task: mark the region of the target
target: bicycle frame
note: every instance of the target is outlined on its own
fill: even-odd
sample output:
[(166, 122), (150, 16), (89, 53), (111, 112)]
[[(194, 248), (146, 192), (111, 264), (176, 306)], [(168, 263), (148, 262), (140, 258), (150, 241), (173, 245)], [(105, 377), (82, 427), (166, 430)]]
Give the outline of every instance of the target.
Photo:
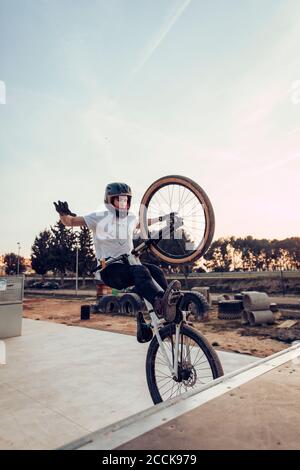
[[(151, 318), (151, 325), (157, 338), (160, 347), (169, 369), (174, 379), (178, 379), (178, 366), (179, 344), (179, 335), (182, 322), (186, 322), (186, 312), (182, 312), (183, 316), (180, 322), (175, 324), (176, 331), (175, 338), (175, 351), (174, 364), (172, 364), (167, 354), (165, 346), (161, 338), (159, 330), (165, 323), (165, 319), (159, 319), (155, 313), (152, 304), (144, 298), (145, 304)], [(123, 255), (117, 258), (108, 261), (107, 264), (108, 265), (120, 259), (120, 260), (125, 258), (130, 265), (142, 265), (139, 257), (143, 251), (147, 250), (151, 243), (156, 243), (166, 235), (168, 235), (173, 232), (183, 224), (182, 219), (177, 216), (173, 217), (170, 224), (153, 234), (149, 239), (144, 241), (134, 249), (132, 251), (129, 255)], [(162, 292), (163, 290), (159, 285), (153, 278), (154, 283)], [(186, 357), (189, 357), (189, 345), (186, 345), (187, 351)], [(102, 268), (93, 271), (99, 270), (101, 272)]]
[[(159, 319), (155, 313), (152, 305), (148, 300), (144, 299), (145, 304), (151, 318), (151, 326), (152, 326), (164, 356), (167, 362), (169, 369), (173, 376), (177, 377), (178, 371), (178, 361), (175, 362), (175, 370), (169, 359), (159, 332), (159, 328), (166, 322), (162, 319)], [(140, 265), (142, 264), (139, 258), (135, 255), (131, 253), (128, 257), (129, 264), (134, 265)], [(162, 291), (162, 289), (157, 282), (153, 279), (154, 284)]]

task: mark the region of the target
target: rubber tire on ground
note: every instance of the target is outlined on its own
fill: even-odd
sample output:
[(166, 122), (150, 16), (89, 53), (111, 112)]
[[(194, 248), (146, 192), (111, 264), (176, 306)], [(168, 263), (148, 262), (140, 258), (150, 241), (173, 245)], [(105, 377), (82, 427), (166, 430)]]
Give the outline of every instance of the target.
[(119, 302), (117, 297), (112, 295), (104, 295), (100, 300), (98, 306), (99, 304), (99, 312), (104, 313), (108, 313), (112, 314), (119, 313), (120, 309)]
[[(210, 365), (214, 380), (224, 374), (221, 363), (215, 350), (203, 335), (198, 331), (186, 325), (182, 325), (181, 330), (183, 334), (189, 337), (199, 345), (199, 347), (205, 355)], [(155, 372), (155, 360), (159, 345), (157, 338), (154, 336), (149, 346), (146, 361), (146, 374), (149, 391), (154, 404), (157, 404), (163, 401), (160, 394), (156, 383)], [(161, 329), (160, 334), (162, 341), (171, 334), (175, 334), (175, 324), (172, 323)]]
[(90, 310), (92, 314), (96, 314), (100, 313), (99, 310), (99, 305), (98, 303), (96, 304), (91, 304), (91, 310)]
[(227, 313), (218, 313), (218, 319), (223, 320), (236, 320), (241, 319), (242, 315), (240, 311), (240, 313), (231, 313), (225, 312)]
[(138, 294), (132, 293), (125, 293), (127, 294), (122, 295), (119, 302), (120, 306), (120, 313), (130, 316), (136, 316), (137, 312), (140, 311), (144, 310), (144, 306), (143, 302), (141, 298)]
[(243, 300), (243, 294), (239, 293), (238, 294), (234, 294), (234, 300)]
[(241, 300), (225, 300), (223, 301), (219, 301), (218, 304), (218, 312), (221, 313), (240, 313), (243, 309), (243, 301)]
[(141, 233), (143, 238), (147, 239), (149, 230), (148, 224), (147, 209), (152, 198), (159, 189), (170, 184), (176, 184), (187, 188), (192, 191), (200, 202), (204, 211), (205, 217), (205, 230), (202, 242), (200, 244), (195, 251), (182, 257), (173, 257), (161, 250), (157, 244), (150, 244), (150, 251), (159, 259), (169, 264), (180, 265), (190, 264), (198, 259), (206, 253), (213, 239), (215, 226), (215, 219), (212, 205), (205, 191), (195, 182), (190, 178), (178, 175), (170, 175), (158, 179), (147, 189), (141, 201), (139, 215)]
[(189, 307), (192, 302), (196, 307), (197, 313), (198, 314), (193, 313), (197, 319), (204, 319), (208, 317), (209, 307), (209, 305), (204, 295), (199, 292), (195, 291), (186, 291), (188, 292), (184, 292), (184, 295), (180, 303), (180, 310), (187, 311), (189, 310)]

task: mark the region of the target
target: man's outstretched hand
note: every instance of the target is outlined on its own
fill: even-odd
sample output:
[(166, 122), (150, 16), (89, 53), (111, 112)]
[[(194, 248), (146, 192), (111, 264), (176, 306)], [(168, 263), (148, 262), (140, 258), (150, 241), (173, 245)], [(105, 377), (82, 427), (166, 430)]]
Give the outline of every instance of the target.
[(76, 214), (71, 212), (68, 206), (68, 204), (69, 203), (65, 202), (58, 201), (57, 203), (55, 202), (53, 203), (57, 212), (61, 215), (69, 215), (75, 217), (76, 215)]

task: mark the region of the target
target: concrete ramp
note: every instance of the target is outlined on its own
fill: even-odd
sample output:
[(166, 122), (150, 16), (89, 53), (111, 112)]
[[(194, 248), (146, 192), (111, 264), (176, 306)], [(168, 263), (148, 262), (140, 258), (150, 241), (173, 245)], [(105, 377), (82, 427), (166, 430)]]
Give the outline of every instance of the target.
[(64, 447), (64, 449), (76, 449), (85, 450), (89, 449), (150, 450), (191, 450), (214, 449), (300, 449), (300, 345), (297, 344), (285, 350), (224, 376), (204, 386), (196, 392), (190, 392), (178, 398), (152, 407), (147, 410), (91, 434)]
[[(153, 407), (147, 385), (145, 371), (145, 361), (148, 344), (139, 344), (133, 336), (85, 328), (68, 326), (56, 323), (23, 319), (23, 335), (5, 340), (7, 363), (0, 366), (0, 449), (53, 449), (85, 436), (90, 433)], [(258, 359), (250, 356), (232, 353), (218, 352), (225, 372), (231, 372)]]

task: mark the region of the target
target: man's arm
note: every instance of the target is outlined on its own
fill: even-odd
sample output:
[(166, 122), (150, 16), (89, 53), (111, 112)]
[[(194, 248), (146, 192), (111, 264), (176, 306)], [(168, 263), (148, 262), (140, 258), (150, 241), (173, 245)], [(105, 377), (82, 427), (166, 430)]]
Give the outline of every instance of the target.
[(87, 225), (83, 217), (81, 216), (76, 216), (64, 215), (60, 215), (60, 220), (65, 226), (76, 227), (80, 226), (80, 227), (84, 226), (88, 226)]
[[(154, 218), (148, 218), (147, 221), (148, 226), (149, 226), (155, 223), (160, 222), (167, 219), (170, 216), (168, 215), (166, 216), (161, 216)], [(140, 229), (140, 222), (138, 222), (137, 226), (136, 224), (136, 229)]]

